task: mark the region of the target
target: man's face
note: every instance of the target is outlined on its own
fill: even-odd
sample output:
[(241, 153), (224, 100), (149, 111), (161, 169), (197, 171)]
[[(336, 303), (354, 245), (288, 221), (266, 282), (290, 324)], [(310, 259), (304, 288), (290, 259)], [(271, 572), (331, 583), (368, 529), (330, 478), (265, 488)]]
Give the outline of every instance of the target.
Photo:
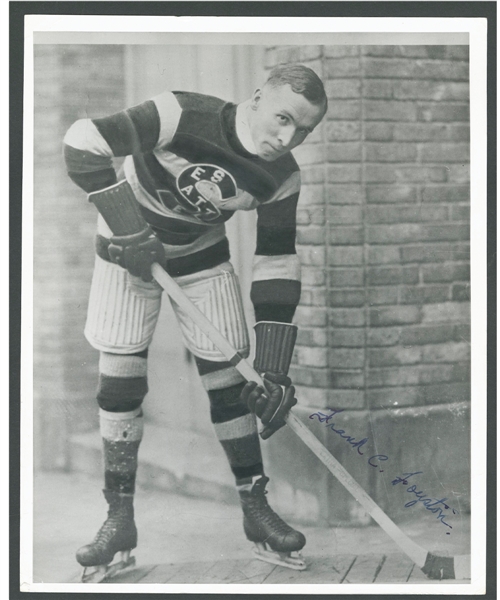
[(249, 113), (249, 123), (252, 139), (259, 157), (270, 162), (277, 159), (302, 143), (323, 118), (325, 110), (323, 105), (318, 106), (313, 104), (302, 95), (294, 92), (289, 84), (275, 88), (267, 86), (257, 90), (252, 97)]

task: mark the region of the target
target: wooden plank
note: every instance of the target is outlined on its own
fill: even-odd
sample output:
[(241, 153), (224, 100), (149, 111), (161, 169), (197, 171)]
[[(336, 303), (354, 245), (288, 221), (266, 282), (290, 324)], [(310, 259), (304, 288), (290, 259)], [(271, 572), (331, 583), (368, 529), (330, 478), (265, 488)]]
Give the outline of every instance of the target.
[(244, 584), (255, 583), (261, 583), (277, 566), (260, 561), (245, 559), (239, 559), (237, 560), (223, 560), (219, 561), (215, 564), (199, 579), (199, 583), (239, 583)]
[(421, 582), (426, 583), (432, 581), (427, 578), (427, 577), (417, 565), (414, 565), (414, 567), (410, 574), (408, 580), (406, 581), (414, 583)]
[(299, 571), (280, 566), (277, 565), (275, 569), (270, 574), (263, 582), (265, 584), (284, 584), (301, 583), (301, 577), (305, 571)]
[(273, 571), (276, 567), (276, 565), (253, 559), (244, 559), (246, 560), (235, 561), (235, 566), (233, 572), (228, 574), (228, 583), (257, 584), (262, 583)]
[(270, 576), (265, 579), (262, 583), (269, 584), (304, 583), (340, 583), (355, 559), (355, 555), (339, 555), (331, 557), (310, 557), (307, 559), (308, 567), (305, 571), (297, 571), (281, 566), (277, 566)]
[(402, 554), (390, 554), (392, 555), (387, 555), (380, 571), (375, 579), (375, 583), (386, 583), (407, 582), (412, 572), (414, 564), (408, 557)]
[(207, 571), (203, 575), (199, 580), (199, 583), (229, 583), (236, 577), (240, 579), (245, 578), (244, 573), (241, 573), (240, 566), (246, 562), (246, 559), (242, 560), (219, 560)]
[(82, 574), (83, 568), (82, 568), (77, 572), (76, 572), (68, 579), (67, 583), (81, 583)]
[(382, 562), (384, 557), (381, 555), (361, 555), (356, 558), (356, 560), (348, 572), (342, 583), (372, 583)]
[(175, 573), (169, 580), (169, 583), (195, 583), (202, 582), (203, 575), (218, 561), (207, 561), (203, 562), (184, 563), (180, 563), (180, 570)]
[(110, 579), (105, 581), (105, 583), (136, 583), (143, 580), (148, 574), (156, 568), (156, 565), (152, 564), (151, 565), (147, 565), (136, 567), (132, 569), (126, 570), (116, 575)]
[(334, 556), (332, 560), (333, 578), (328, 581), (320, 582), (323, 583), (341, 583), (348, 572), (356, 558), (354, 555), (337, 555), (339, 556)]
[[(152, 564), (150, 565), (143, 565), (134, 567), (117, 574), (113, 577), (102, 582), (103, 584), (108, 583), (134, 583), (140, 580), (151, 571), (156, 568), (156, 565)], [(68, 583), (83, 583), (81, 582), (83, 568), (69, 580)]]
[(464, 583), (464, 581), (455, 579), (435, 580), (430, 579), (424, 574), (420, 568), (415, 565), (408, 579), (408, 583), (421, 584), (439, 584), (443, 585), (458, 584)]
[[(331, 557), (313, 557), (308, 559), (308, 566), (307, 570), (300, 572), (300, 579), (298, 582), (302, 584), (312, 584), (319, 583), (323, 584), (340, 583), (354, 561), (356, 557), (349, 555), (343, 555)], [(266, 579), (265, 583), (270, 582)]]
[(176, 574), (182, 567), (182, 564), (176, 563), (178, 564), (169, 564), (157, 565), (137, 581), (141, 583), (164, 583), (169, 582), (172, 576)]

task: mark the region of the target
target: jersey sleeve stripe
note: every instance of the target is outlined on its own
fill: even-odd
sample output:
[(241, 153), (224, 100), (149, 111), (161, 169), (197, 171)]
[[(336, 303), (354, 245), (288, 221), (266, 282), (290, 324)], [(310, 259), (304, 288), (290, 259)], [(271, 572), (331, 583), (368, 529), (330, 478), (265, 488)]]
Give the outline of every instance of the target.
[(296, 193), (278, 202), (261, 204), (257, 209), (258, 217), (258, 225), (281, 227), (296, 227), (296, 213), (299, 196), (300, 194)]
[(290, 196), (297, 195), (297, 199), (300, 190), (301, 184), (301, 180), (300, 171), (294, 171), (291, 175), (279, 188), (267, 202), (266, 200), (266, 205), (286, 199)]
[(117, 157), (125, 156), (133, 153), (135, 136), (132, 130), (133, 122), (128, 118), (124, 111), (102, 118), (94, 119), (94, 123), (101, 134), (107, 142), (112, 150), (114, 156)]
[(255, 256), (253, 262), (253, 280), (258, 281), (274, 279), (293, 280), (300, 281), (301, 277), (301, 271), (299, 257), (295, 254), (290, 255), (268, 256)]
[(80, 119), (71, 125), (64, 138), (64, 144), (68, 145), (75, 149), (83, 150), (98, 155), (111, 157), (113, 153), (109, 145), (103, 137), (91, 119)]
[(104, 169), (105, 170), (82, 173), (73, 172), (69, 171), (68, 174), (72, 181), (83, 190), (88, 193), (101, 190), (117, 183), (117, 178), (114, 168)]
[(135, 141), (138, 137), (141, 151), (150, 151), (155, 147), (158, 140), (160, 128), (160, 119), (154, 102), (150, 100), (121, 112), (102, 118), (93, 119), (95, 126), (111, 148), (114, 156), (125, 156), (133, 153), (137, 150)]
[(87, 173), (95, 171), (100, 171), (112, 167), (112, 161), (110, 157), (97, 154), (90, 151), (75, 148), (68, 144), (64, 144), (63, 151), (66, 165), (69, 172), (76, 173)]
[(274, 256), (263, 256), (255, 255), (253, 265), (253, 281), (251, 287), (251, 299), (254, 306), (256, 321), (266, 320), (284, 322), (291, 322), (300, 299), (301, 285), (300, 261), (296, 254)]
[(295, 228), (259, 227), (257, 230), (257, 236), (256, 255), (264, 255), (268, 256), (290, 254), (295, 254), (296, 250), (295, 246), (296, 232)]
[(64, 158), (69, 177), (80, 187), (88, 193), (113, 185), (117, 180), (111, 159), (113, 152), (94, 124), (90, 119), (80, 119), (69, 128), (64, 139), (63, 150)]
[(275, 279), (264, 281), (253, 281), (251, 288), (251, 298), (254, 305), (263, 304), (297, 305), (300, 299), (301, 289), (301, 284), (299, 281)]
[(296, 309), (296, 305), (286, 305), (264, 304), (254, 306), (255, 317), (257, 322), (262, 321), (274, 321), (284, 323), (291, 323), (293, 319)]
[(165, 92), (152, 98), (157, 110), (159, 118), (159, 133), (157, 145), (161, 146), (170, 143), (172, 140), (179, 124), (182, 112), (180, 105), (174, 94), (170, 92)]
[(140, 147), (143, 152), (147, 152), (153, 150), (156, 146), (158, 141), (160, 130), (160, 118), (155, 103), (150, 100), (129, 109), (125, 111), (131, 119), (133, 123), (140, 142)]

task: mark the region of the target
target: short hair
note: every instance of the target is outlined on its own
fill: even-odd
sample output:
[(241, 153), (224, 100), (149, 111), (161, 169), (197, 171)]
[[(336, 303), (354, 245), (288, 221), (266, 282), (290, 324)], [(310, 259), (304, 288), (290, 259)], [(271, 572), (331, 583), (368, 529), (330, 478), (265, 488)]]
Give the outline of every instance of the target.
[(323, 83), (316, 73), (310, 68), (300, 64), (285, 64), (276, 66), (272, 69), (265, 84), (274, 88), (289, 84), (294, 92), (301, 94), (314, 105), (320, 105), (324, 104), (326, 108), (328, 102)]

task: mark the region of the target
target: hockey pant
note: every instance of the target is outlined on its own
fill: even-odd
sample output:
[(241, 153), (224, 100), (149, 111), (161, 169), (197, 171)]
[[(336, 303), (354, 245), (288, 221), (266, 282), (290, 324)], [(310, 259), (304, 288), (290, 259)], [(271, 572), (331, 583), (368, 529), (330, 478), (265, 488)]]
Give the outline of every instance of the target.
[[(138, 449), (142, 433), (142, 412), (140, 406), (147, 392), (147, 351), (154, 333), (160, 310), (163, 290), (155, 281), (147, 283), (129, 273), (124, 269), (97, 256), (90, 295), (85, 335), (90, 344), (101, 352), (99, 382), (97, 398), (100, 408), (100, 422), (104, 444), (106, 488), (133, 494)], [(210, 400), (210, 413), (216, 434), (223, 447), (238, 485), (245, 484), (255, 476), (263, 473), (262, 461), (255, 417), (239, 399), (245, 380), (180, 307), (173, 305), (185, 344), (195, 358), (202, 382)], [(187, 296), (243, 356), (249, 355), (249, 342), (238, 281), (231, 263), (225, 262), (218, 266), (201, 272), (174, 278)]]

